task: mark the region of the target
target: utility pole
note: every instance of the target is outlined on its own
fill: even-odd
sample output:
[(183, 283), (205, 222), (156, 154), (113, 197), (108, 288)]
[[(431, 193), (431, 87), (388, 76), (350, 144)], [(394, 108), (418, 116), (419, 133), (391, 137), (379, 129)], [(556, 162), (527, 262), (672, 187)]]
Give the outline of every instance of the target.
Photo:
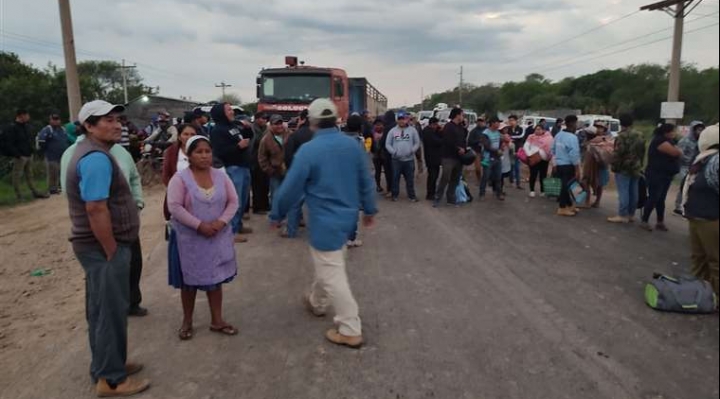
[(129, 69), (133, 69), (137, 67), (134, 65), (130, 66), (126, 65), (126, 61), (123, 58), (122, 63), (122, 64), (119, 68), (121, 69), (123, 81), (124, 99), (124, 103), (127, 104), (129, 103), (128, 93), (127, 80), (128, 76), (127, 72)]
[(424, 111), (424, 103), (425, 99), (424, 92), (424, 87), (421, 87), (421, 96), (420, 111)]
[(71, 11), (69, 0), (59, 0), (59, 4), (62, 32), (65, 61), (65, 68), (67, 92), (70, 117), (71, 120), (77, 120), (81, 105), (81, 97), (78, 73), (75, 47)]
[[(675, 19), (673, 45), (669, 79), (668, 98), (668, 103), (677, 103), (680, 99), (680, 86), (684, 29), (685, 18), (696, 8), (701, 4), (703, 0), (667, 0), (648, 5), (641, 8), (644, 11), (655, 11), (662, 10)], [(678, 121), (673, 119), (668, 119), (667, 123), (675, 123)]]
[(460, 71), (460, 77), (459, 96), (459, 106), (462, 107), (463, 100), (463, 96), (464, 76), (464, 68), (465, 67), (461, 66)]
[(226, 84), (224, 81), (220, 83), (222, 84), (216, 84), (215, 87), (217, 88), (221, 88), (222, 92), (222, 100), (224, 101), (226, 97), (226, 89), (232, 87), (232, 85)]

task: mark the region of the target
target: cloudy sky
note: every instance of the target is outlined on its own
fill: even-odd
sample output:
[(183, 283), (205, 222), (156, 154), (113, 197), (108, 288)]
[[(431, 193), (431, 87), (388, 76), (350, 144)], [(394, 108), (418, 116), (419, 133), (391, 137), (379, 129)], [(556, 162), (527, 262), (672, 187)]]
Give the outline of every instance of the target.
[[(245, 0), (72, 0), (78, 59), (124, 59), (137, 64), (148, 85), (161, 87), (161, 94), (173, 97), (184, 96), (203, 101), (220, 97), (215, 85), (223, 81), (234, 86), (229, 90), (246, 102), (255, 100), (254, 80), (260, 68), (282, 66), (285, 55), (296, 55), (309, 64), (345, 68), (350, 76), (365, 76), (390, 99), (391, 106), (419, 103), (423, 89), (426, 95), (458, 85), (460, 65), (464, 66), (466, 81), (475, 84), (518, 80), (535, 71), (555, 79), (643, 62), (668, 63), (672, 42), (663, 39), (671, 35), (672, 19), (661, 12), (644, 12), (628, 16), (650, 0)], [(57, 0), (0, 0), (0, 49), (17, 53), (26, 61), (39, 66), (63, 63)], [(689, 19), (686, 31), (699, 30), (687, 36), (684, 59), (704, 67), (719, 65), (718, 0), (706, 0)], [(594, 33), (578, 36), (606, 24)], [(628, 52), (619, 51), (638, 46), (643, 46)]]

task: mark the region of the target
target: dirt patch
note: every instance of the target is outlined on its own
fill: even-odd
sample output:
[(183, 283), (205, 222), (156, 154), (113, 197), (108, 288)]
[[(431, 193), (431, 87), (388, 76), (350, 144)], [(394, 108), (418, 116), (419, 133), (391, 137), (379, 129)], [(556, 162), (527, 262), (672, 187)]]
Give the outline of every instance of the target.
[[(67, 238), (70, 230), (66, 198), (54, 197), (45, 201), (37, 201), (22, 207), (0, 209), (0, 351), (4, 360), (0, 366), (0, 386), (4, 385), (4, 379), (12, 375), (19, 364), (27, 362), (30, 349), (50, 345), (61, 345), (86, 328), (85, 315), (84, 274), (74, 255)], [(164, 192), (159, 186), (146, 192), (147, 211), (142, 214), (141, 238), (147, 255), (163, 238), (164, 221), (161, 214)], [(41, 271), (48, 274), (33, 277), (33, 271)]]

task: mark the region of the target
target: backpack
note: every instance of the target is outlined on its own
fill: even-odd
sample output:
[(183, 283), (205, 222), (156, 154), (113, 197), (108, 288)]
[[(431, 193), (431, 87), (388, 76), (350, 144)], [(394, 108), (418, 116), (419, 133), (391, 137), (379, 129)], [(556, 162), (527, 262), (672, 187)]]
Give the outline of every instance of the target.
[(656, 274), (652, 282), (647, 285), (645, 291), (646, 303), (652, 308), (659, 311), (689, 314), (711, 314), (717, 312), (718, 308), (718, 298), (709, 282), (697, 279), (691, 276), (684, 276), (679, 278), (675, 278), (660, 274)]

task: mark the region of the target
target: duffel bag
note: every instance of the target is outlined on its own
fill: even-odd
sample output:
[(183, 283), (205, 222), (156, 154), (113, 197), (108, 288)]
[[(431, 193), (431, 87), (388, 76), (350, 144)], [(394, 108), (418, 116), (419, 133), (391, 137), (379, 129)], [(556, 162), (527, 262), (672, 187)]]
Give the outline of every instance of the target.
[(658, 311), (691, 314), (709, 314), (717, 312), (718, 308), (718, 298), (709, 282), (698, 279), (694, 277), (686, 276), (675, 278), (666, 275), (656, 274), (652, 282), (646, 285), (645, 295), (648, 306)]

